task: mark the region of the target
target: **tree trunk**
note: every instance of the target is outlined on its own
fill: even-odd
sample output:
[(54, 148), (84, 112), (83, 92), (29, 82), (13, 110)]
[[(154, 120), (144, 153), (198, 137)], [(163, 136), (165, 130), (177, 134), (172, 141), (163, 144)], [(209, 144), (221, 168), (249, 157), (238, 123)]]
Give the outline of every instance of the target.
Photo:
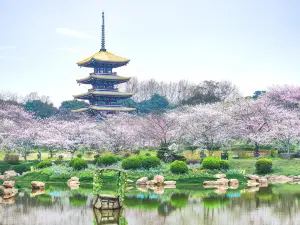
[(288, 139), (287, 144), (288, 158), (290, 159), (291, 158), (290, 155), (290, 143)]
[(254, 157), (259, 157), (259, 143), (255, 142), (255, 148)]

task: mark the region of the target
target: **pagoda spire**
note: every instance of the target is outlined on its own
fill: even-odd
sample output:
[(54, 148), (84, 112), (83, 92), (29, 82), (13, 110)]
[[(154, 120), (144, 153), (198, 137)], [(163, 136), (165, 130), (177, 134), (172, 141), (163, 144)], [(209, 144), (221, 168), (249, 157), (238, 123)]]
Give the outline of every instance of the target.
[(100, 51), (106, 51), (105, 46), (105, 23), (104, 16), (104, 12), (102, 12), (102, 30), (101, 43), (101, 47)]

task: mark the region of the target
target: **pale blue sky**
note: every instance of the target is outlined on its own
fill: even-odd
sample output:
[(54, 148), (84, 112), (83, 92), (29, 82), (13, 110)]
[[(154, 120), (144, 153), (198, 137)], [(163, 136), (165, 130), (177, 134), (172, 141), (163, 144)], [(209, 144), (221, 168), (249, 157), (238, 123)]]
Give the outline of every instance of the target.
[(116, 70), (122, 76), (135, 76), (142, 80), (153, 78), (164, 81), (186, 79), (196, 82), (209, 79), (218, 80), (229, 80), (238, 86), (243, 93), (248, 95), (255, 91), (276, 84), (300, 84), (300, 13), (300, 1), (282, 0), (156, 0), (149, 1), (135, 0), (25, 0), (0, 0), (0, 90), (8, 90), (22, 94), (34, 92), (50, 96), (56, 106), (63, 100), (72, 99), (72, 95), (84, 92), (89, 86), (78, 86), (75, 80), (87, 75), (92, 70), (85, 68), (79, 68), (75, 63), (97, 52), (100, 48), (101, 20), (101, 12), (105, 10), (106, 28), (106, 47), (108, 51), (132, 60), (127, 66)]

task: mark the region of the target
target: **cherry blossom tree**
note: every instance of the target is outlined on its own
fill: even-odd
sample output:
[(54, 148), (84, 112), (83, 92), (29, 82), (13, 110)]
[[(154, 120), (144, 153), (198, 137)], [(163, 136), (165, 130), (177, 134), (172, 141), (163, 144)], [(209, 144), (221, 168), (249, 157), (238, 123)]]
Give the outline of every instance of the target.
[(230, 140), (232, 136), (231, 128), (233, 123), (230, 117), (224, 113), (223, 113), (218, 104), (214, 104), (212, 105), (198, 105), (194, 107), (188, 107), (183, 110), (179, 115), (179, 124), (178, 129), (182, 136), (186, 141), (202, 147), (203, 148), (208, 150), (211, 155), (212, 151), (220, 147)]

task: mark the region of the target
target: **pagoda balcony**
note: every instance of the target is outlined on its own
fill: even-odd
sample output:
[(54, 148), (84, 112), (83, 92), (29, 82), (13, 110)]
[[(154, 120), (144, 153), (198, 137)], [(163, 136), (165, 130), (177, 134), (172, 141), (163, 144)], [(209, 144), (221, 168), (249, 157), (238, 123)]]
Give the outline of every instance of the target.
[(96, 73), (92, 72), (94, 73), (90, 73), (90, 75), (115, 75), (116, 77), (117, 73), (118, 72), (112, 72), (110, 73), (106, 72), (100, 73)]
[(116, 88), (112, 89), (98, 89), (92, 88), (87, 90), (89, 91), (87, 92), (98, 91), (109, 91), (112, 92), (110, 91), (116, 92), (120, 91)]

